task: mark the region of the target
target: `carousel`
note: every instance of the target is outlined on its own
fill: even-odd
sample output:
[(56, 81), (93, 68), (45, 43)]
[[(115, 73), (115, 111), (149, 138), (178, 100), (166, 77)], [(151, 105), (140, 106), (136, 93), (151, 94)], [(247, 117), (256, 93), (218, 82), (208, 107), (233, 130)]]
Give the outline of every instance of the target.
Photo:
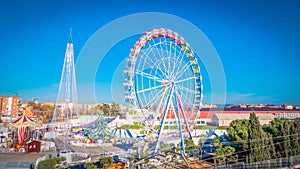
[(18, 146), (16, 147), (16, 151), (20, 151), (23, 152), (25, 151), (24, 146), (25, 135), (27, 127), (38, 126), (38, 123), (32, 119), (27, 116), (25, 112), (24, 114), (14, 121), (10, 126), (13, 127), (17, 127), (18, 135)]

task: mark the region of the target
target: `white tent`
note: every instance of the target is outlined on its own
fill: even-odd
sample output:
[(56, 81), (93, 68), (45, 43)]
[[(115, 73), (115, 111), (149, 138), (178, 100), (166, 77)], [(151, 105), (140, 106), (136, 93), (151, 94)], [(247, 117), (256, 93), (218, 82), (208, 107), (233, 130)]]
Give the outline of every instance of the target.
[(132, 122), (131, 122), (125, 119), (120, 119), (118, 115), (114, 120), (109, 123), (108, 122), (108, 127), (112, 129), (116, 129), (121, 127), (125, 125), (131, 125), (134, 123)]

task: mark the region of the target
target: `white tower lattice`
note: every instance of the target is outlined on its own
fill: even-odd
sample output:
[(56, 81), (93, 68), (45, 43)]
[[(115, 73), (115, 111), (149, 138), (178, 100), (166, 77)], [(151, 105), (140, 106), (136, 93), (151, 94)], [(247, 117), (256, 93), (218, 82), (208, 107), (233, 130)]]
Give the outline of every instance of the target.
[(67, 44), (64, 61), (61, 77), (55, 108), (53, 118), (53, 122), (57, 122), (68, 121), (69, 117), (73, 119), (78, 117), (78, 109), (77, 104), (78, 102), (77, 97), (76, 78), (75, 73), (74, 56), (74, 52), (72, 38), (72, 30), (70, 27), (70, 36), (69, 40)]

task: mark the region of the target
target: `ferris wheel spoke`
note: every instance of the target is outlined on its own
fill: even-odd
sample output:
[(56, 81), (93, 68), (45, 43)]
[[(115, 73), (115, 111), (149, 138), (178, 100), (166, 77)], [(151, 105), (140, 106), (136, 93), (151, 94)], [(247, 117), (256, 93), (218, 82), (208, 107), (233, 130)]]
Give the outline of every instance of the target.
[(177, 50), (176, 45), (177, 44), (172, 45), (173, 53), (172, 59), (173, 58), (174, 59), (173, 66), (170, 70), (173, 78), (174, 80), (175, 73), (176, 75), (175, 70), (178, 66), (177, 61), (179, 60), (180, 56), (180, 51)]
[[(191, 102), (190, 98), (187, 98), (189, 97), (184, 94), (179, 95), (184, 97), (184, 101), (187, 102), (188, 102), (189, 105), (193, 105), (192, 100)], [(178, 89), (176, 90), (178, 91)], [(177, 87), (178, 87), (178, 86), (177, 85)], [(178, 93), (179, 93), (180, 92), (178, 92)], [(182, 93), (182, 92), (181, 91), (181, 93)]]
[(190, 69), (190, 63), (188, 62), (183, 66), (182, 70), (178, 71), (178, 75), (177, 73), (175, 77), (177, 78), (175, 79), (179, 79), (188, 69), (189, 67)]
[(171, 59), (172, 47), (171, 42), (167, 43), (169, 44), (169, 49), (167, 53), (168, 65), (168, 72), (171, 73)]
[(174, 72), (172, 71), (176, 65), (174, 64), (170, 64), (175, 62), (172, 62), (172, 59), (174, 59), (176, 54), (176, 49), (174, 48), (173, 41), (170, 41), (168, 42), (169, 46), (168, 61), (169, 68), (168, 70), (170, 74), (170, 76), (174, 77), (172, 76), (174, 76)]
[(176, 76), (177, 72), (179, 72), (181, 68), (182, 69), (181, 65), (183, 65), (187, 64), (184, 62), (185, 57), (185, 53), (181, 48), (181, 52), (182, 51), (180, 55), (179, 55), (181, 59), (180, 60), (180, 61), (176, 64), (181, 66), (179, 66), (177, 67), (175, 73)]
[[(164, 89), (163, 88), (157, 92), (146, 105), (146, 106), (150, 106), (148, 107), (152, 108), (152, 106), (156, 104), (160, 99), (158, 99), (162, 96), (160, 95), (164, 93), (163, 92)], [(151, 103), (153, 104), (150, 104)]]
[[(163, 42), (161, 39), (159, 44), (160, 46), (160, 50), (162, 58), (166, 58), (168, 60), (170, 59), (168, 58), (169, 54), (169, 52), (167, 48), (168, 47), (166, 43), (167, 42), (166, 39), (165, 37)], [(170, 74), (169, 70), (170, 66), (169, 64), (169, 61), (168, 62), (168, 63), (165, 63), (163, 60), (163, 64), (166, 71), (167, 70)], [(169, 73), (167, 77), (171, 76), (169, 75)], [(166, 50), (163, 50), (164, 49)]]
[[(154, 44), (155, 45), (149, 45), (151, 46), (150, 49), (153, 55), (153, 56), (157, 56), (158, 55), (159, 58), (163, 58), (163, 54), (159, 52), (162, 51), (162, 48), (159, 48), (156, 46), (160, 45), (161, 47), (161, 42), (157, 43), (156, 44), (153, 38), (152, 41)], [(157, 55), (155, 55), (154, 50), (155, 48), (155, 50), (157, 54)], [(162, 65), (164, 66), (165, 69), (166, 67), (166, 65)]]
[[(152, 60), (151, 56), (150, 58), (149, 55), (145, 52), (143, 51), (144, 54), (146, 59), (150, 59), (148, 60), (152, 62), (151, 63), (146, 62), (146, 60), (145, 59), (144, 65), (144, 67), (146, 63), (147, 63), (147, 66), (148, 64), (151, 69), (154, 67), (159, 67), (159, 65), (153, 61)], [(161, 68), (158, 68), (163, 75), (165, 78), (166, 76), (164, 72), (159, 69)]]
[[(165, 76), (166, 79), (169, 79), (170, 75), (168, 62), (169, 58), (166, 56), (167, 57), (163, 57), (161, 62), (163, 62), (161, 64), (163, 65), (163, 69), (164, 71), (163, 72)], [(164, 55), (163, 50), (159, 50), (161, 51), (161, 55)]]
[(181, 79), (177, 81), (174, 82), (176, 83), (181, 83), (189, 80), (193, 80), (197, 78), (198, 77), (193, 76), (192, 77), (184, 78), (186, 79)]
[(136, 70), (135, 73), (142, 76), (147, 78), (150, 79), (160, 82), (162, 82), (162, 79), (153, 75), (142, 71)]
[[(174, 66), (172, 71), (173, 73), (173, 77), (176, 73), (174, 72), (177, 72), (179, 67), (181, 67), (177, 65), (181, 65), (178, 63), (181, 63), (183, 58), (185, 57), (180, 57), (183, 50), (181, 48), (180, 51), (179, 50), (177, 57), (175, 52), (174, 57), (176, 58), (175, 61)], [(175, 51), (177, 51), (176, 48)]]
[(189, 105), (193, 105), (192, 100), (191, 102), (190, 97), (189, 99), (186, 95), (182, 94), (182, 95), (185, 99), (186, 100), (184, 101), (189, 103)]
[[(149, 65), (153, 65), (155, 63), (146, 51), (142, 50), (139, 52), (142, 53), (145, 59), (145, 63), (147, 60), (148, 58), (150, 63), (151, 62)], [(147, 63), (148, 65), (148, 62)]]
[(181, 73), (182, 69), (182, 66), (180, 65), (185, 65), (185, 63), (183, 63), (184, 57), (183, 55), (178, 63), (175, 64), (178, 65), (175, 69), (174, 72), (174, 78), (177, 79), (177, 77), (180, 71)]
[[(156, 53), (160, 56), (158, 57), (163, 58), (163, 54), (162, 54), (158, 51), (162, 51), (162, 49), (157, 48), (157, 45), (153, 45), (156, 50)], [(161, 68), (159, 67), (162, 66), (164, 68), (161, 70), (167, 70), (167, 68), (164, 62), (162, 60), (162, 64), (159, 65), (157, 64), (156, 63), (157, 67)], [(165, 79), (166, 78), (169, 76), (163, 71), (160, 72), (164, 75)], [(154, 52), (153, 47), (150, 48), (150, 49), (153, 55), (156, 56)]]
[(182, 90), (188, 92), (192, 94), (197, 94), (197, 92), (191, 89), (184, 87), (180, 85), (177, 85), (175, 86)]
[(148, 88), (141, 90), (140, 90), (134, 93), (138, 94), (141, 93), (142, 93), (153, 90), (159, 88), (161, 88), (167, 85), (165, 84), (161, 85), (160, 85), (153, 87)]

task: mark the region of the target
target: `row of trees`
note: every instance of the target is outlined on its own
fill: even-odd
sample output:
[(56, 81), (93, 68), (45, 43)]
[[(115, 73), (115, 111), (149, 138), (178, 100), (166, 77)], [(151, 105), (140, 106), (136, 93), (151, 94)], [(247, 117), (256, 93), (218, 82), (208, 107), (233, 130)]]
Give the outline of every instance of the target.
[(93, 114), (96, 115), (99, 111), (103, 111), (104, 116), (113, 116), (122, 115), (121, 112), (121, 107), (120, 105), (113, 102), (112, 104), (105, 104), (107, 103), (98, 104), (95, 106), (91, 108), (87, 109), (80, 109), (81, 115), (89, 115)]
[(298, 133), (300, 133), (300, 119), (296, 119), (293, 121), (286, 119), (277, 119), (273, 120), (270, 124), (262, 126), (259, 122), (258, 118), (255, 113), (251, 113), (249, 120), (234, 120), (227, 129), (228, 133), (228, 140), (232, 142), (232, 147), (236, 149), (236, 153), (241, 161), (245, 161), (250, 163), (254, 162), (267, 160), (275, 158), (286, 157), (295, 155), (300, 154), (299, 138)]
[[(53, 106), (40, 103), (32, 102), (28, 102), (27, 108), (28, 107), (32, 107), (32, 111), (33, 115), (42, 120), (43, 124), (44, 123), (48, 122), (48, 118), (52, 118), (54, 111), (55, 107)], [(121, 115), (121, 108), (119, 104), (114, 103), (110, 104), (107, 104), (103, 103), (105, 104), (99, 104), (97, 105), (93, 108), (89, 110), (86, 110), (87, 112), (80, 114), (95, 114), (100, 111), (103, 111), (105, 117), (106, 116), (114, 116)], [(84, 112), (85, 110), (81, 110), (79, 111)]]
[(98, 111), (103, 111), (105, 117), (106, 116), (114, 116), (121, 115), (121, 109), (120, 105), (113, 102), (112, 104), (107, 104), (105, 103), (96, 105), (95, 108)]
[[(56, 158), (50, 158), (46, 160), (40, 161), (37, 167), (37, 169), (55, 169), (53, 168), (61, 169), (66, 168), (62, 166), (62, 164), (65, 165), (66, 163), (66, 158), (64, 157), (60, 157)], [(103, 167), (104, 169), (113, 164), (114, 160), (113, 157), (109, 156), (110, 157), (100, 157), (99, 160), (100, 167)], [(84, 164), (84, 168), (89, 169), (97, 169), (99, 168), (95, 166), (93, 162), (89, 162)]]
[(32, 107), (32, 110), (31, 110), (34, 116), (41, 120), (43, 123), (47, 123), (49, 118), (52, 118), (54, 111), (55, 107), (50, 105), (41, 104), (41, 103), (32, 102), (28, 102), (27, 108), (28, 107)]
[(274, 120), (268, 125), (263, 126), (263, 130), (271, 135), (273, 140), (276, 151), (276, 156), (279, 157), (286, 157), (300, 154), (300, 145), (299, 147), (300, 141), (299, 137), (300, 129), (300, 118), (299, 118), (292, 121), (291, 121), (287, 119), (276, 119)]
[[(105, 157), (104, 156), (99, 158), (100, 167), (103, 167), (104, 169), (108, 167), (109, 166), (111, 166), (114, 162), (113, 156), (112, 158), (111, 156)], [(87, 163), (83, 166), (87, 169), (97, 169), (99, 168), (95, 166), (93, 162), (88, 162), (90, 163)]]
[(66, 164), (66, 158), (64, 157), (58, 157), (56, 158), (50, 158), (46, 160), (40, 161), (38, 164), (37, 169), (55, 169), (55, 168), (59, 169), (63, 169), (63, 167), (58, 165), (62, 164)]

